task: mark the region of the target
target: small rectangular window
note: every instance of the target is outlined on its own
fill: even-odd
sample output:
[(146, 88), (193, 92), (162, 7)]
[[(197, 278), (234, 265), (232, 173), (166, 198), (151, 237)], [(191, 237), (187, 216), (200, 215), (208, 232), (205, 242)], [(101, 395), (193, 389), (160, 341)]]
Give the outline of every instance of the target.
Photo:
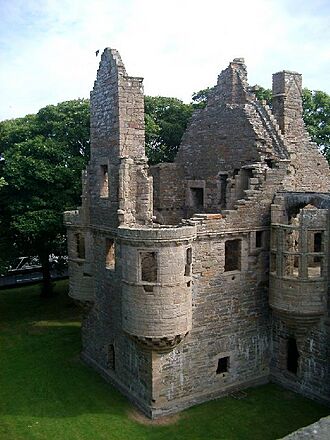
[(225, 243), (225, 271), (241, 270), (241, 241), (240, 239), (236, 239), (234, 240), (227, 240)]
[(220, 374), (228, 372), (229, 366), (229, 356), (221, 358), (218, 359), (218, 363), (217, 367), (216, 374)]
[(276, 268), (277, 262), (277, 257), (276, 253), (271, 253), (270, 258), (270, 273), (275, 274), (277, 273), (277, 266)]
[(258, 248), (262, 248), (263, 246), (263, 239), (264, 231), (256, 231), (255, 242), (255, 247)]
[(204, 205), (204, 188), (190, 188), (191, 193), (192, 207), (196, 209), (203, 209)]
[(298, 350), (297, 346), (296, 339), (292, 337), (290, 337), (287, 342), (287, 370), (291, 372), (296, 375), (298, 370), (299, 353)]
[(226, 198), (227, 188), (228, 178), (228, 174), (224, 174), (220, 175), (220, 205), (221, 209), (225, 209), (226, 207)]
[(322, 232), (318, 232), (314, 233), (314, 247), (313, 251), (316, 252), (322, 252), (322, 247), (323, 249), (322, 242)]
[(191, 274), (192, 256), (192, 248), (187, 248), (186, 251), (186, 259), (185, 270), (184, 275), (186, 276), (190, 276)]
[(309, 278), (318, 278), (322, 276), (323, 257), (317, 256), (308, 255), (307, 260), (308, 279)]
[(141, 274), (141, 281), (150, 282), (157, 282), (157, 256), (156, 252), (152, 252), (142, 251), (144, 252), (140, 252)]
[(115, 352), (114, 345), (112, 344), (110, 344), (108, 348), (108, 352), (107, 365), (108, 369), (113, 370), (115, 370)]
[(114, 240), (106, 238), (106, 268), (108, 269), (112, 269), (112, 271), (115, 267), (115, 247)]
[(83, 235), (84, 234), (78, 233), (75, 234), (76, 242), (76, 248), (77, 258), (84, 259), (85, 259), (85, 239)]
[(100, 197), (103, 198), (107, 198), (109, 195), (109, 190), (108, 171), (108, 165), (101, 165), (100, 170)]

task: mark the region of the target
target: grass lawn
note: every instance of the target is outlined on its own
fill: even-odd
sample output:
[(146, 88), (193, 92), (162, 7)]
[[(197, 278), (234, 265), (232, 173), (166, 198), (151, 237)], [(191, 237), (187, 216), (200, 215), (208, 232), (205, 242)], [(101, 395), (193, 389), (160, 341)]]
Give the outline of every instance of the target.
[(173, 423), (164, 426), (140, 424), (131, 417), (132, 408), (126, 399), (79, 360), (80, 340), (80, 320), (79, 311), (67, 297), (67, 281), (59, 281), (56, 286), (58, 295), (50, 300), (42, 300), (39, 296), (39, 285), (0, 291), (0, 440), (27, 440), (31, 439), (60, 440), (140, 440), (144, 439), (159, 440), (173, 440), (178, 439), (200, 440), (223, 439), (262, 440), (279, 438), (330, 413), (330, 409), (273, 385), (269, 385), (247, 390), (247, 397), (239, 401), (229, 397), (197, 406), (184, 411)]

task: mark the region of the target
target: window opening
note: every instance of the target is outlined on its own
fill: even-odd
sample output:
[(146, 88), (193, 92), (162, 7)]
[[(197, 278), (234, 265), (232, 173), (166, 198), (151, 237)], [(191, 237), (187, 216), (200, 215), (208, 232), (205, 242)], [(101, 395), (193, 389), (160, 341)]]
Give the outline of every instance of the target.
[(321, 232), (318, 232), (314, 233), (314, 252), (322, 252), (322, 234)]
[(318, 278), (322, 276), (322, 267), (323, 257), (308, 255), (307, 259), (308, 263), (308, 278)]
[(298, 350), (297, 346), (296, 339), (292, 337), (291, 336), (288, 340), (287, 345), (287, 370), (293, 373), (293, 374), (297, 374), (298, 368), (299, 353)]
[(234, 240), (227, 240), (225, 243), (225, 271), (241, 270), (241, 241), (240, 239), (236, 239)]
[(271, 253), (270, 268), (270, 272), (274, 274), (276, 274), (277, 270), (277, 257), (276, 253)]
[(241, 169), (240, 175), (241, 177), (241, 190), (242, 192), (249, 189), (250, 185), (250, 178), (254, 177), (253, 176), (253, 172), (252, 169)]
[(141, 281), (152, 282), (157, 282), (157, 256), (155, 252), (140, 252), (141, 272)]
[(229, 357), (224, 357), (219, 359), (218, 358), (218, 363), (217, 367), (216, 374), (219, 374), (228, 372), (229, 364)]
[(267, 167), (271, 169), (274, 168), (274, 160), (272, 159), (265, 159), (265, 164), (266, 162)]
[(227, 174), (224, 174), (220, 175), (220, 205), (221, 209), (225, 209), (226, 207), (226, 194), (227, 188), (228, 176)]
[(285, 255), (284, 256), (284, 274), (285, 276), (294, 277), (298, 277), (299, 271), (300, 255), (287, 254)]
[(76, 241), (76, 247), (77, 257), (81, 259), (85, 259), (85, 240), (83, 234), (79, 233), (77, 233), (76, 235), (75, 233)]
[(100, 197), (103, 198), (107, 198), (109, 195), (109, 190), (108, 171), (108, 165), (101, 165), (101, 170), (100, 175), (101, 173), (100, 192)]
[(255, 243), (255, 247), (258, 248), (264, 247), (263, 246), (263, 235), (264, 231), (256, 231), (256, 234), (255, 239), (256, 237)]
[(191, 274), (192, 256), (192, 248), (187, 248), (186, 251), (186, 259), (185, 270), (184, 275), (186, 276), (190, 276)]
[(199, 210), (203, 209), (204, 205), (204, 188), (190, 188), (192, 201), (192, 205), (195, 209), (199, 209)]
[(112, 239), (107, 238), (106, 241), (106, 268), (108, 269), (112, 269), (112, 271), (115, 267), (115, 247), (114, 240)]
[(114, 345), (112, 344), (110, 344), (108, 348), (108, 354), (107, 365), (108, 369), (113, 370), (115, 370), (115, 352)]

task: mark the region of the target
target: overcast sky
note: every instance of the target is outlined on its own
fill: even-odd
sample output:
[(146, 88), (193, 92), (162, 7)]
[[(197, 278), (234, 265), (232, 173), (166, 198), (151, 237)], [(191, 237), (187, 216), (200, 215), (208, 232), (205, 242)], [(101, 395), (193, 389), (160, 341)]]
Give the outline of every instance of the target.
[(95, 51), (111, 47), (119, 50), (129, 75), (144, 77), (145, 93), (151, 95), (174, 96), (189, 102), (193, 92), (215, 84), (218, 75), (234, 57), (244, 57), (248, 68), (249, 83), (271, 88), (271, 74), (282, 69), (294, 70), (303, 74), (304, 87), (330, 92), (330, 0), (94, 0), (0, 0), (0, 120), (37, 112), (42, 106), (80, 97), (89, 97), (100, 58), (95, 56)]

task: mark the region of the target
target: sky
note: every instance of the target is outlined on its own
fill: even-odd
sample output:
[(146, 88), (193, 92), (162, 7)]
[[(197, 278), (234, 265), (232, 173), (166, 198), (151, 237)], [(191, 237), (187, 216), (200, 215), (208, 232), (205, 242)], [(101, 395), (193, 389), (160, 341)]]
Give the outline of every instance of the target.
[(192, 93), (215, 84), (219, 73), (235, 58), (245, 57), (250, 85), (258, 84), (270, 89), (272, 73), (286, 69), (303, 73), (303, 85), (313, 90), (322, 90), (330, 94), (330, 0), (104, 0), (0, 0), (0, 120), (23, 116), (30, 113), (35, 113), (44, 106), (76, 98), (87, 98), (93, 86), (100, 57), (95, 57), (95, 51), (109, 47), (117, 49), (120, 53), (129, 75), (144, 77), (144, 88), (147, 95), (173, 96), (190, 103)]

